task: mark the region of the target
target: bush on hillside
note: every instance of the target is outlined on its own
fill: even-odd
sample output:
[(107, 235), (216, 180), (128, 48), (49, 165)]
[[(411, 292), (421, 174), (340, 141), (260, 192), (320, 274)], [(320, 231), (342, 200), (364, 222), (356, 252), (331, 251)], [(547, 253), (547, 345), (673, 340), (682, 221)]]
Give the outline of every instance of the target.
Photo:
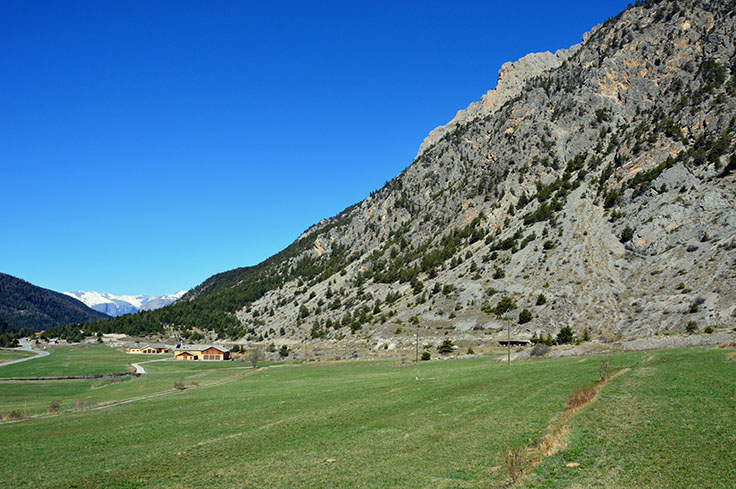
[(574, 334), (570, 326), (564, 326), (557, 335), (556, 340), (558, 344), (568, 344), (574, 342)]
[(448, 338), (446, 338), (437, 348), (438, 353), (443, 354), (451, 353), (454, 349), (454, 345), (452, 341)]
[(532, 349), (530, 352), (530, 356), (536, 357), (540, 357), (545, 355), (549, 352), (550, 348), (545, 344), (543, 343), (537, 343)]
[(519, 324), (523, 324), (527, 323), (531, 321), (533, 317), (531, 312), (527, 309), (523, 309), (520, 313), (519, 315), (518, 322)]
[(697, 325), (696, 321), (689, 321), (688, 322), (685, 329), (686, 332), (691, 334), (696, 332), (698, 328), (697, 329)]

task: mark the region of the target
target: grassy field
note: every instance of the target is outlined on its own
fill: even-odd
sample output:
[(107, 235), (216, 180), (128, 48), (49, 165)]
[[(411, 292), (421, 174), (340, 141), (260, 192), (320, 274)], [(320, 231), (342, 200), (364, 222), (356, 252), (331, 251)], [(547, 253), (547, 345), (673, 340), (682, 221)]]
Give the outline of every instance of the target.
[[(503, 468), (505, 452), (514, 447), (535, 448), (551, 426), (560, 423), (566, 399), (576, 388), (598, 380), (599, 357), (524, 362), (508, 367), (485, 358), (427, 363), (400, 368), (397, 362), (347, 362), (276, 366), (254, 372), (235, 362), (211, 363), (156, 362), (145, 365), (150, 375), (94, 389), (89, 382), (64, 399), (98, 390), (96, 402), (158, 393), (166, 394), (112, 407), (0, 424), (0, 478), (8, 487), (109, 488), (174, 488), (211, 486), (228, 488), (391, 487), (482, 488), (507, 485), (509, 477)], [(518, 486), (527, 487), (732, 487), (736, 476), (736, 416), (736, 362), (726, 359), (733, 350), (689, 349), (617, 355), (611, 358), (613, 369), (622, 373), (603, 386), (597, 399), (568, 419), (569, 433), (562, 441), (561, 450), (544, 459)], [(0, 400), (13, 391), (7, 407), (21, 402), (18, 383), (8, 388), (0, 383)], [(178, 393), (170, 389), (174, 379), (200, 384)]]
[[(604, 387), (598, 400), (573, 420), (568, 447), (543, 462), (529, 483), (529, 487), (600, 487), (604, 488), (631, 487), (661, 488), (684, 487), (736, 488), (736, 363), (733, 350), (703, 349), (682, 349), (641, 354), (637, 367)], [(566, 465), (581, 464), (575, 468)]]
[(0, 364), (10, 361), (28, 357), (30, 356), (34, 356), (35, 354), (31, 352), (19, 350), (8, 350), (0, 349)]
[(116, 373), (128, 371), (128, 363), (142, 360), (139, 355), (130, 355), (103, 345), (96, 345), (54, 346), (47, 346), (47, 351), (52, 352), (48, 356), (16, 364), (0, 367), (0, 378), (26, 377), (70, 376), (85, 375), (100, 373)]
[[(93, 406), (150, 395), (171, 390), (176, 381), (185, 385), (200, 384), (226, 379), (250, 369), (243, 364), (231, 362), (184, 363), (171, 360), (171, 355), (135, 355), (122, 353), (112, 348), (96, 345), (61, 347), (52, 351), (52, 355), (10, 366), (0, 368), (0, 378), (48, 376), (60, 371), (65, 375), (82, 375), (96, 373), (125, 372), (129, 362), (141, 363), (148, 373), (140, 378), (129, 377), (112, 379), (108, 378), (84, 380), (24, 381), (10, 381), (0, 382), (0, 415), (7, 415), (12, 411), (18, 411), (27, 416), (47, 413), (50, 403), (58, 401), (58, 410), (64, 411), (84, 406)], [(12, 369), (12, 376), (3, 372), (4, 368)]]

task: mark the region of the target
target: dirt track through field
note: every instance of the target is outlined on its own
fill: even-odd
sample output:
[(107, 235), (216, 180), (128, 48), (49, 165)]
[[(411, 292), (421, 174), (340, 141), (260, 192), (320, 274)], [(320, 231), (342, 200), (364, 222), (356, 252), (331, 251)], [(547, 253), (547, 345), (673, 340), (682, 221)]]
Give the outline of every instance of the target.
[(603, 381), (598, 382), (588, 387), (594, 389), (593, 395), (583, 403), (572, 405), (567, 405), (563, 410), (559, 418), (549, 425), (546, 430), (546, 434), (542, 439), (537, 446), (529, 447), (525, 449), (525, 453), (527, 464), (523, 471), (522, 477), (518, 480), (522, 480), (525, 476), (530, 474), (533, 469), (542, 462), (544, 458), (553, 455), (566, 446), (566, 438), (570, 431), (570, 425), (573, 418), (578, 413), (584, 408), (598, 399), (601, 389), (610, 381), (628, 372), (630, 368), (624, 368)]
[[(57, 413), (47, 413), (29, 416), (21, 419), (4, 421), (3, 424), (22, 422), (27, 420), (54, 417), (59, 415), (82, 411), (94, 411), (113, 407), (125, 404), (159, 398), (181, 392), (181, 390), (175, 388), (168, 390), (130, 398), (106, 402), (78, 410), (71, 410), (61, 411)], [(188, 387), (186, 390), (193, 388), (202, 388), (211, 387), (224, 384), (271, 367), (263, 367), (243, 373), (238, 373), (227, 378), (200, 384), (195, 387)]]

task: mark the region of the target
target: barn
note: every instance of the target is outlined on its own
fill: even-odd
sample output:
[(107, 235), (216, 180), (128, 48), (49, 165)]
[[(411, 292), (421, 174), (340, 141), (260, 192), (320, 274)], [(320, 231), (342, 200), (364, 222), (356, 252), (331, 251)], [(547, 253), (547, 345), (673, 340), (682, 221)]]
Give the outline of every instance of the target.
[(217, 361), (227, 360), (230, 359), (230, 353), (229, 349), (220, 346), (206, 345), (178, 345), (174, 352), (174, 358), (178, 360), (194, 360)]

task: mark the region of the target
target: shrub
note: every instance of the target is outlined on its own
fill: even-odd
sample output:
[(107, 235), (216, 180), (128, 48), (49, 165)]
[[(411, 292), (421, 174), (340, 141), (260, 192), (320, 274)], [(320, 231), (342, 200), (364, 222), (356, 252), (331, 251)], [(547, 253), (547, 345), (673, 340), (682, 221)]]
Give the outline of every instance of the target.
[(423, 361), (427, 361), (430, 360), (431, 356), (430, 352), (424, 351), (421, 356), (421, 360)]
[(58, 412), (61, 404), (59, 400), (54, 400), (49, 403), (49, 409), (48, 407), (49, 412), (54, 413)]
[(505, 271), (501, 268), (500, 267), (496, 267), (492, 278), (497, 280), (505, 278)]
[(536, 304), (536, 305), (540, 306), (546, 304), (547, 300), (545, 295), (541, 293), (540, 293), (537, 299)]
[(184, 385), (183, 379), (179, 379), (179, 380), (174, 382), (173, 387), (177, 390), (185, 390), (186, 388), (185, 383)]
[(289, 350), (287, 346), (286, 345), (282, 345), (279, 351), (279, 356), (282, 358), (288, 357), (289, 353)]
[(574, 342), (574, 334), (570, 326), (564, 326), (559, 332), (556, 338), (557, 344), (566, 344)]
[(475, 354), (474, 349), (473, 351), (472, 347), (468, 347), (466, 354), (471, 355)]
[(706, 334), (712, 334), (714, 331), (712, 327), (708, 326), (702, 331)]
[(690, 307), (690, 312), (693, 313), (698, 312), (699, 308), (699, 306), (705, 303), (705, 299), (702, 297), (696, 297), (696, 298)]
[(634, 232), (632, 228), (628, 226), (624, 229), (620, 238), (621, 243), (625, 243), (629, 241), (633, 238)]
[(688, 321), (688, 322), (685, 329), (687, 333), (694, 333), (698, 330), (696, 321), (692, 321)]
[(546, 344), (542, 343), (537, 343), (535, 345), (530, 352), (531, 357), (532, 356), (540, 356), (540, 357), (545, 355), (549, 352), (550, 348)]
[(504, 466), (511, 480), (512, 484), (514, 484), (519, 481), (523, 474), (527, 464), (527, 459), (525, 451), (521, 448), (514, 448), (514, 449), (507, 451), (505, 455), (505, 461)]
[(453, 341), (448, 338), (446, 338), (437, 348), (438, 353), (443, 354), (451, 353), (454, 349)]
[(23, 413), (18, 410), (12, 410), (8, 415), (9, 418), (12, 419), (21, 419), (24, 417)]
[(600, 381), (603, 382), (607, 381), (611, 377), (611, 373), (610, 358), (602, 358), (600, 362), (599, 369)]
[(523, 309), (519, 314), (518, 323), (520, 324), (524, 324), (529, 322), (532, 320), (532, 316), (531, 312), (527, 309)]
[(516, 308), (516, 304), (512, 298), (507, 296), (503, 296), (499, 301), (495, 307), (494, 312), (500, 317), (505, 313)]

